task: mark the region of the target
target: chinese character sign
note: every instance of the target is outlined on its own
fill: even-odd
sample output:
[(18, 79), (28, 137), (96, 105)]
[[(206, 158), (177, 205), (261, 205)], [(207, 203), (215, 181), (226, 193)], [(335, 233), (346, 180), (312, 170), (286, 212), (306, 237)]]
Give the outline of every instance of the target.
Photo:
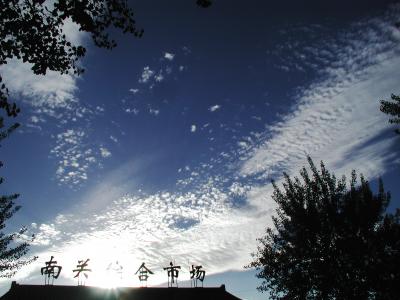
[(172, 287), (175, 282), (176, 284), (177, 287), (178, 285), (178, 281), (177, 281), (179, 274), (179, 269), (181, 269), (181, 267), (179, 266), (174, 266), (172, 262), (170, 262), (170, 267), (165, 267), (162, 269), (167, 270), (168, 278), (168, 287)]
[(54, 282), (54, 279), (57, 279), (59, 276), (62, 269), (62, 267), (57, 265), (57, 261), (52, 260), (55, 258), (52, 255), (50, 261), (46, 262), (45, 263), (45, 267), (42, 267), (41, 270), (41, 275), (44, 275), (45, 277), (45, 285), (50, 285), (50, 277), (52, 280), (51, 284), (55, 283)]
[(195, 288), (196, 287), (198, 286), (198, 281), (200, 281), (203, 285), (203, 283), (205, 276), (205, 270), (202, 270), (202, 266), (196, 266), (192, 265), (190, 271), (190, 278), (193, 282)]
[(146, 267), (144, 261), (136, 272), (135, 275), (139, 274), (138, 275), (139, 280), (141, 283), (143, 287), (143, 283), (146, 283), (147, 285), (147, 280), (149, 276), (149, 274), (154, 274), (153, 272)]
[(88, 278), (88, 274), (85, 273), (90, 272), (91, 272), (91, 269), (87, 268), (89, 259), (86, 259), (86, 261), (80, 260), (78, 262), (78, 266), (77, 264), (76, 269), (73, 270), (74, 274), (76, 272), (77, 274), (73, 277), (78, 279), (78, 285), (84, 285), (84, 281), (81, 277), (81, 273), (86, 279)]

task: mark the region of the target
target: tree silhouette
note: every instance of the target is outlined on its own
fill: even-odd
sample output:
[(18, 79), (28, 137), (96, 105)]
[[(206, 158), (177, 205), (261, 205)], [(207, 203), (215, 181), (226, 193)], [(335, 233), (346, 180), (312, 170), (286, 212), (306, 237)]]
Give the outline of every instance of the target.
[[(12, 277), (19, 268), (30, 263), (36, 259), (36, 257), (25, 259), (21, 258), (26, 255), (29, 249), (29, 242), (25, 234), (27, 229), (23, 227), (17, 232), (7, 234), (3, 231), (6, 225), (5, 222), (15, 214), (21, 207), (15, 204), (14, 200), (15, 200), (20, 196), (17, 194), (10, 195), (4, 195), (0, 196), (0, 277)], [(0, 143), (11, 134), (19, 125), (18, 122), (7, 129), (0, 132)], [(2, 117), (1, 119), (0, 130), (4, 127)], [(0, 184), (2, 184), (5, 178), (0, 177)], [(0, 162), (0, 167), (2, 167), (4, 163)]]
[(301, 179), (297, 178), (292, 179), (284, 173), (283, 191), (273, 182), (274, 189), (273, 198), (277, 205), (277, 215), (273, 217), (274, 229), (268, 228), (264, 237), (260, 238), (257, 252), (253, 256), (253, 260), (247, 267), (255, 268), (259, 271), (257, 277), (264, 280), (257, 290), (270, 292), (272, 299), (400, 299), (400, 292), (398, 285), (400, 278), (400, 209), (393, 214), (385, 213), (391, 198), (389, 194), (384, 192), (383, 185), (380, 180), (378, 194), (374, 195), (365, 179), (361, 176), (361, 184), (357, 187), (357, 177), (354, 170), (350, 182), (350, 188), (347, 187), (345, 177), (339, 180), (327, 171), (322, 161), (320, 172), (314, 165), (310, 157), (308, 159), (311, 170), (311, 177), (305, 167), (300, 171)]
[[(392, 116), (395, 118), (389, 119), (389, 123), (396, 124), (400, 124), (400, 96), (393, 94), (392, 93), (391, 98), (392, 101), (383, 100), (379, 101), (381, 102), (380, 110), (384, 113), (388, 115)], [(396, 129), (395, 132), (400, 135), (400, 129)]]
[[(78, 25), (79, 30), (90, 34), (96, 46), (108, 49), (114, 48), (117, 44), (114, 40), (109, 37), (108, 28), (113, 27), (136, 37), (141, 37), (144, 31), (136, 26), (133, 9), (129, 7), (126, 0), (106, 0), (102, 1), (92, 0), (55, 0), (53, 4), (44, 4), (45, 0), (0, 0), (0, 66), (7, 63), (7, 59), (16, 58), (28, 63), (32, 64), (32, 69), (35, 74), (46, 74), (47, 70), (57, 71), (63, 74), (70, 72), (80, 75), (84, 70), (79, 64), (79, 59), (85, 55), (86, 49), (81, 45), (74, 45), (68, 39), (64, 31), (64, 23), (69, 20)], [(10, 104), (5, 93), (0, 89), (1, 102), (0, 109), (17, 114), (18, 110), (15, 104)], [(201, 7), (211, 6), (212, 0), (198, 0), (197, 5)]]

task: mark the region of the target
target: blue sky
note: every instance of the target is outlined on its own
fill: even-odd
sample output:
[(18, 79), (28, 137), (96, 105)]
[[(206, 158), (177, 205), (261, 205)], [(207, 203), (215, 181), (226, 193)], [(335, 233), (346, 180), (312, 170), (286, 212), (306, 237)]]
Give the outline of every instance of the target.
[[(260, 299), (265, 296), (256, 294), (254, 272), (242, 270), (257, 247), (256, 238), (262, 236), (274, 212), (270, 179), (279, 181), (283, 171), (296, 176), (309, 154), (316, 162), (323, 160), (328, 168), (338, 175), (349, 174), (353, 168), (372, 181), (382, 175), (386, 188), (393, 193), (392, 207), (399, 206), (399, 142), (385, 116), (379, 110), (379, 99), (388, 99), (391, 93), (399, 93), (400, 31), (394, 25), (399, 19), (400, 6), (386, 1), (365, 1), (321, 3), (312, 1), (296, 4), (292, 1), (269, 4), (259, 1), (219, 1), (207, 9), (198, 8), (193, 1), (132, 1), (138, 24), (145, 29), (145, 34), (140, 40), (114, 32), (119, 46), (111, 51), (94, 48), (89, 38), (68, 23), (65, 29), (69, 38), (86, 46), (88, 50), (82, 64), (86, 71), (80, 78), (50, 72), (45, 76), (34, 76), (26, 65), (12, 59), (0, 70), (15, 101), (20, 104), (22, 111), (18, 119), (23, 126), (2, 145), (1, 157), (4, 162), (5, 192), (19, 192), (22, 209), (10, 222), (10, 229), (26, 224), (37, 236), (31, 254), (39, 255), (39, 260), (15, 275), (18, 282), (42, 283), (38, 268), (53, 254), (64, 267), (58, 284), (74, 284), (72, 270), (78, 259), (91, 258), (93, 272), (87, 284), (103, 284), (108, 275), (103, 271), (111, 261), (119, 260), (124, 267), (123, 285), (139, 285), (133, 274), (143, 261), (157, 272), (149, 284), (164, 284), (166, 277), (161, 268), (173, 260), (187, 269), (191, 263), (201, 263), (211, 275), (205, 285), (226, 284), (228, 291), (248, 299)], [(2, 281), (3, 291), (8, 289), (9, 281)], [(182, 280), (189, 276), (187, 271), (182, 274)]]

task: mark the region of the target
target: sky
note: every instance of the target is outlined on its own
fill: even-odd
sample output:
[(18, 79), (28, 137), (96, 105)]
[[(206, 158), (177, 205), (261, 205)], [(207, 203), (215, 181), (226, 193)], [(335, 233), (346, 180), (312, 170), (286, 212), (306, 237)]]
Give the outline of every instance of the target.
[[(199, 8), (194, 1), (129, 1), (135, 12), (138, 26), (145, 30), (141, 39), (111, 31), (119, 46), (111, 51), (96, 48), (90, 38), (70, 23), (64, 27), (69, 40), (85, 45), (88, 54), (81, 62), (86, 72), (80, 77), (49, 72), (44, 76), (33, 75), (29, 65), (11, 59), (0, 71), (13, 99), (22, 107), (18, 120), (23, 125), (3, 143), (0, 152), (5, 180), (2, 193), (21, 193), (18, 202), (23, 208), (7, 223), (10, 231), (24, 225), (36, 236), (29, 255), (39, 255), (38, 260), (17, 273), (13, 279), (0, 281), (0, 294), (8, 290), (11, 282), (43, 284), (40, 269), (52, 255), (64, 267), (56, 284), (77, 284), (72, 272), (78, 260), (89, 258), (92, 271), (86, 284), (105, 286), (139, 286), (134, 273), (143, 261), (156, 274), (149, 279), (149, 286), (166, 286), (167, 274), (161, 269), (172, 261), (182, 266), (180, 281), (187, 287), (190, 264), (201, 264), (207, 272), (204, 286), (218, 286), (225, 283), (228, 291), (245, 299), (266, 299), (254, 289), (259, 283), (253, 270), (244, 270), (257, 248), (257, 239), (263, 235), (275, 211), (270, 180), (281, 181), (283, 172), (295, 177), (309, 155), (317, 164), (321, 161), (338, 176), (349, 175), (353, 169), (362, 174), (376, 187), (377, 178), (382, 177), (386, 189), (392, 192), (391, 210), (400, 206), (399, 172), (400, 156), (399, 138), (385, 115), (379, 111), (379, 100), (390, 98), (391, 93), (399, 93), (400, 31), (395, 25), (399, 20), (400, 6), (393, 1), (278, 1), (216, 1), (207, 9)], [(123, 268), (122, 279), (106, 269), (108, 265), (118, 262)]]

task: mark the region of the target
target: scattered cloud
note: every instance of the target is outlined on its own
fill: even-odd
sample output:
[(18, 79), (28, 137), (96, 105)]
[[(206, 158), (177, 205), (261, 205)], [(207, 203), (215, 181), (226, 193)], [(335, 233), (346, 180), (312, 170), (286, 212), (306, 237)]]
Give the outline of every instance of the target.
[(221, 106), (217, 104), (215, 105), (214, 105), (210, 107), (209, 106), (209, 111), (214, 112), (220, 109), (221, 107)]
[[(92, 284), (102, 284), (102, 272), (110, 261), (110, 253), (126, 266), (122, 284), (131, 285), (131, 275), (144, 260), (157, 271), (153, 282), (160, 283), (165, 281), (161, 268), (173, 260), (184, 266), (199, 261), (211, 273), (240, 269), (251, 260), (250, 253), (256, 249), (256, 238), (263, 235), (265, 227), (270, 225), (275, 206), (271, 198), (272, 189), (268, 179), (274, 178), (279, 182), (283, 171), (296, 176), (300, 167), (306, 164), (306, 154), (311, 155), (315, 161), (323, 159), (330, 170), (334, 170), (337, 175), (348, 174), (353, 167), (364, 173), (366, 177), (373, 178), (383, 173), (393, 164), (394, 158), (390, 148), (398, 137), (389, 138), (381, 137), (387, 126), (387, 119), (379, 110), (379, 99), (399, 91), (398, 80), (400, 37), (391, 24), (398, 18), (394, 15), (381, 19), (375, 19), (361, 23), (336, 41), (321, 44), (315, 49), (329, 60), (317, 78), (297, 91), (293, 108), (274, 123), (268, 124), (264, 132), (249, 133), (248, 137), (240, 137), (233, 150), (221, 152), (209, 161), (197, 166), (186, 165), (178, 171), (182, 179), (178, 181), (174, 189), (147, 193), (126, 189), (126, 182), (135, 177), (129, 171), (133, 169), (131, 165), (112, 174), (86, 196), (85, 209), (75, 210), (37, 226), (42, 245), (52, 246), (45, 248), (36, 248), (36, 254), (47, 255), (55, 251), (66, 265), (74, 265), (76, 256), (90, 255), (94, 275)], [(85, 132), (78, 130), (64, 132), (59, 138), (60, 146), (55, 152), (61, 157), (65, 157), (67, 162), (62, 168), (73, 168), (75, 173), (90, 156), (96, 161), (94, 154), (83, 154), (80, 147), (85, 144)], [(326, 47), (333, 49), (331, 59), (323, 52)], [(67, 152), (62, 145), (67, 144), (77, 152)], [(208, 108), (212, 112), (221, 108), (218, 104)], [(149, 108), (150, 113), (157, 115), (160, 111)], [(70, 174), (65, 170), (61, 175)], [(208, 130), (207, 124), (201, 128)]]
[(160, 70), (158, 74), (154, 76), (154, 78), (156, 82), (160, 82), (164, 80), (164, 78), (162, 70)]
[(151, 67), (147, 66), (146, 67), (145, 66), (141, 75), (141, 78), (139, 79), (139, 83), (145, 83), (149, 82), (149, 80), (153, 77), (154, 73), (154, 71), (149, 68)]
[(160, 112), (160, 110), (152, 108), (149, 108), (149, 113), (155, 115), (153, 116), (157, 116)]
[(139, 89), (135, 88), (137, 89), (134, 88), (129, 89), (130, 92), (134, 94), (137, 94), (139, 91)]
[[(354, 168), (373, 178), (384, 172), (394, 155), (388, 152), (393, 141), (378, 139), (388, 127), (386, 118), (379, 110), (379, 99), (397, 91), (396, 74), (400, 61), (398, 56), (400, 35), (394, 25), (395, 13), (393, 12), (382, 19), (378, 18), (358, 23), (342, 36), (337, 39), (308, 50), (324, 58), (325, 68), (318, 71), (319, 75), (315, 81), (298, 91), (296, 103), (291, 112), (282, 117), (281, 121), (271, 125), (267, 129), (271, 134), (264, 140), (249, 154), (241, 169), (241, 175), (257, 175), (267, 177), (276, 176), (283, 171), (292, 173), (302, 165), (307, 154), (317, 160), (321, 159), (340, 173), (348, 173)], [(324, 45), (330, 45), (327, 50)], [(303, 61), (306, 65), (310, 61)]]
[(72, 110), (78, 102), (75, 96), (77, 89), (76, 78), (71, 75), (61, 75), (55, 71), (50, 71), (44, 76), (39, 76), (34, 74), (31, 69), (31, 65), (15, 59), (12, 59), (0, 68), (5, 82), (10, 92), (12, 97), (20, 99), (33, 108), (36, 112), (45, 114), (54, 117), (59, 116), (61, 112), (68, 110)]
[(97, 161), (93, 150), (89, 149), (84, 149), (85, 147), (84, 142), (86, 138), (85, 132), (81, 130), (69, 129), (56, 135), (56, 146), (50, 151), (51, 155), (58, 159), (58, 167), (56, 173), (56, 177), (60, 184), (67, 184), (78, 185), (84, 181), (86, 181), (88, 177), (87, 173), (89, 166), (93, 164)]
[(165, 52), (164, 54), (164, 58), (170, 61), (172, 61), (174, 59), (175, 55), (176, 54)]
[(190, 131), (194, 133), (194, 131), (195, 133), (197, 128), (196, 125), (192, 124), (194, 125), (191, 125), (191, 127)]
[(106, 148), (104, 147), (100, 147), (100, 152), (102, 157), (105, 158), (110, 157), (112, 155), (110, 151)]
[(139, 111), (138, 109), (134, 108), (126, 108), (125, 111), (127, 113), (134, 113), (132, 114), (138, 115)]
[(81, 187), (84, 182), (87, 181), (91, 167), (98, 167), (100, 164), (102, 159), (111, 156), (111, 152), (106, 147), (100, 147), (97, 151), (93, 142), (89, 142), (89, 138), (87, 133), (80, 129), (68, 129), (55, 135), (54, 137), (56, 145), (50, 150), (50, 156), (57, 159), (57, 168), (55, 176), (60, 185), (66, 185), (74, 189)]
[(98, 106), (96, 106), (96, 111), (100, 113), (106, 112), (105, 111), (104, 107)]

